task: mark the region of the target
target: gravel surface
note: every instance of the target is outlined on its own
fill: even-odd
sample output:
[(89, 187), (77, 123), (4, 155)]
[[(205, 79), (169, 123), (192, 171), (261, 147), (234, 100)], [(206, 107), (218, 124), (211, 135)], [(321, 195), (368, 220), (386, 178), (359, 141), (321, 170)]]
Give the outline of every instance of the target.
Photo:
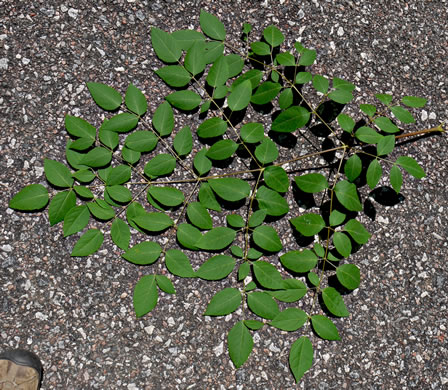
[(408, 128), (416, 130), (436, 126), (448, 117), (448, 3), (444, 1), (304, 1), (247, 1), (163, 1), (113, 0), (105, 2), (77, 1), (0, 1), (0, 184), (2, 192), (0, 212), (0, 350), (16, 346), (31, 349), (41, 357), (45, 371), (42, 389), (390, 389), (448, 389), (447, 299), (448, 281), (447, 243), (448, 233), (448, 193), (446, 189), (448, 145), (446, 136), (424, 138), (403, 144), (399, 153), (415, 157), (424, 167), (428, 176), (419, 182), (405, 174), (402, 194), (405, 200), (392, 207), (375, 204), (376, 220), (361, 217), (374, 236), (351, 260), (360, 266), (363, 280), (359, 289), (345, 297), (351, 316), (336, 321), (342, 340), (330, 343), (311, 335), (315, 351), (315, 365), (296, 386), (288, 367), (288, 349), (301, 332), (290, 334), (267, 327), (256, 333), (254, 350), (245, 365), (235, 372), (226, 351), (226, 335), (238, 316), (212, 319), (201, 315), (213, 294), (225, 283), (175, 279), (176, 296), (162, 295), (154, 312), (138, 320), (132, 310), (132, 290), (139, 277), (148, 271), (121, 260), (119, 251), (108, 239), (100, 252), (88, 258), (70, 258), (70, 253), (77, 237), (63, 238), (61, 225), (50, 227), (47, 213), (19, 213), (7, 208), (10, 198), (28, 183), (44, 183), (43, 158), (62, 160), (65, 148), (64, 115), (79, 115), (99, 127), (102, 113), (92, 101), (84, 84), (88, 81), (106, 82), (124, 93), (130, 81), (146, 92), (152, 113), (168, 90), (152, 71), (160, 65), (150, 45), (149, 30), (152, 25), (167, 30), (198, 27), (200, 8), (217, 15), (225, 24), (228, 36), (237, 46), (243, 21), (254, 24), (253, 37), (259, 37), (265, 27), (274, 23), (285, 33), (287, 46), (298, 39), (307, 47), (317, 49), (318, 57), (314, 70), (330, 77), (338, 76), (357, 84), (357, 102), (373, 103), (375, 93), (425, 96), (429, 101), (417, 124)]

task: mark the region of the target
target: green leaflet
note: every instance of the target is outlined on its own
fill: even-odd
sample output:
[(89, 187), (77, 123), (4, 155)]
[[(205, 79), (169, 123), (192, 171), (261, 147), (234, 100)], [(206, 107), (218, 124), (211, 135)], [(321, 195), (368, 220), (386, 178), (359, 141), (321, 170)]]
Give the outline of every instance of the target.
[(174, 138), (173, 143), (174, 148), (176, 152), (179, 156), (185, 156), (191, 153), (193, 145), (193, 140), (191, 130), (189, 126), (185, 126), (178, 132)]
[(382, 174), (382, 168), (378, 160), (374, 158), (370, 163), (368, 168), (366, 174), (367, 183), (370, 188), (370, 189), (374, 189), (378, 183), (381, 178)]
[(130, 262), (134, 264), (141, 265), (148, 265), (154, 263), (159, 257), (161, 253), (162, 249), (159, 244), (154, 242), (146, 241), (135, 245), (127, 251), (121, 256)]
[(258, 246), (262, 249), (269, 252), (276, 252), (280, 251), (283, 247), (276, 231), (273, 227), (266, 225), (262, 225), (255, 228), (252, 236), (255, 243)]
[(141, 317), (149, 312), (154, 309), (157, 304), (158, 298), (158, 293), (156, 280), (154, 275), (145, 275), (139, 280), (134, 288), (133, 299), (133, 304), (135, 313), (137, 317)]
[(271, 320), (275, 318), (278, 315), (279, 311), (278, 305), (275, 301), (270, 295), (265, 292), (252, 292), (247, 295), (247, 302), (249, 309), (257, 315), (263, 318)]
[(321, 191), (329, 187), (327, 180), (323, 175), (315, 173), (311, 173), (300, 176), (295, 177), (295, 181), (298, 187), (303, 191), (309, 193), (316, 193)]
[(171, 35), (177, 42), (181, 49), (186, 51), (197, 41), (205, 41), (205, 36), (201, 33), (195, 30), (192, 30), (186, 29), (184, 30), (180, 30), (174, 31)]
[(263, 209), (255, 211), (250, 217), (249, 220), (249, 227), (252, 228), (256, 227), (262, 224), (264, 221), (267, 214), (266, 210), (264, 209)]
[(288, 66), (295, 66), (296, 61), (294, 56), (289, 52), (284, 52), (277, 54), (276, 58), (277, 62), (281, 65)]
[(182, 251), (174, 249), (166, 250), (165, 257), (165, 262), (166, 266), (170, 272), (174, 275), (182, 277), (194, 277), (196, 276), (188, 258)]
[(426, 176), (425, 172), (424, 171), (418, 163), (411, 157), (405, 156), (401, 156), (396, 160), (396, 164), (399, 165), (411, 175), (416, 178), (420, 179)]
[(399, 132), (399, 129), (389, 118), (385, 117), (379, 117), (375, 118), (374, 123), (383, 131), (387, 133), (394, 133)]
[[(152, 120), (152, 123), (154, 127), (161, 136), (165, 136), (170, 135), (174, 127), (174, 114), (170, 104), (167, 102), (163, 102), (165, 103), (160, 104), (154, 113)], [(171, 103), (169, 100), (167, 96), (167, 100)]]
[(245, 226), (245, 223), (244, 218), (237, 214), (231, 214), (226, 216), (226, 220), (229, 226), (230, 226), (236, 229), (239, 229)]
[(390, 107), (390, 109), (394, 116), (403, 123), (415, 123), (415, 120), (411, 113), (407, 110), (400, 106), (392, 106), (394, 107)]
[(249, 331), (245, 325), (243, 321), (239, 321), (231, 329), (228, 334), (227, 340), (230, 358), (237, 369), (242, 366), (249, 356), (252, 350), (253, 346), (253, 340), (251, 335)]
[(184, 223), (179, 225), (177, 231), (177, 239), (180, 244), (184, 247), (188, 249), (197, 250), (196, 243), (202, 236), (200, 231), (192, 225)]
[(279, 83), (275, 83), (268, 81), (266, 81), (259, 86), (256, 91), (251, 98), (251, 102), (255, 104), (260, 105), (266, 104), (272, 101), (278, 94), (281, 89), (281, 85)]
[(267, 186), (274, 190), (278, 192), (287, 192), (289, 187), (289, 179), (286, 171), (282, 168), (278, 166), (268, 166), (263, 172), (263, 177), (265, 182)]
[(330, 214), (330, 220), (329, 218), (330, 224), (330, 226), (337, 226), (341, 224), (345, 221), (346, 215), (347, 214), (342, 213), (337, 210), (333, 210)]
[(370, 144), (376, 144), (381, 140), (383, 136), (375, 131), (375, 130), (369, 127), (363, 126), (358, 129), (355, 134), (355, 137), (361, 141)]
[[(98, 133), (98, 137), (101, 143), (109, 148), (113, 150), (118, 146), (119, 142), (119, 136), (118, 132), (104, 130), (104, 125), (108, 122), (105, 120), (100, 128)], [(73, 146), (79, 139), (72, 144), (71, 143), (70, 148), (74, 149)]]
[(307, 289), (304, 283), (298, 280), (294, 279), (287, 279), (283, 281), (283, 288), (279, 290), (273, 291), (267, 291), (269, 295), (273, 296), (275, 298), (280, 301), (285, 302), (295, 302), (299, 300), (306, 295)]
[(197, 130), (197, 135), (202, 138), (210, 138), (217, 137), (224, 134), (227, 129), (227, 122), (218, 117), (214, 117), (202, 122), (199, 126)]
[(278, 192), (271, 190), (264, 186), (260, 186), (256, 194), (256, 198), (260, 209), (265, 209), (267, 214), (268, 215), (277, 216), (281, 216), (285, 214), (289, 211), (289, 207), (287, 202)]
[(391, 135), (383, 137), (378, 143), (377, 146), (377, 156), (386, 155), (392, 152), (395, 146), (395, 136)]
[(196, 108), (200, 105), (201, 101), (201, 97), (196, 93), (190, 90), (182, 90), (171, 93), (170, 95), (166, 96), (166, 100), (173, 106), (178, 109), (186, 111), (190, 111)]
[(260, 123), (252, 122), (254, 123), (248, 123), (242, 126), (240, 131), (240, 135), (244, 142), (249, 143), (256, 143), (261, 141), (264, 137), (264, 129), (262, 124)]
[(228, 139), (218, 141), (212, 145), (205, 155), (209, 158), (213, 160), (224, 160), (231, 157), (234, 154), (238, 147), (238, 144), (233, 141)]
[(129, 225), (120, 218), (116, 218), (113, 222), (111, 228), (111, 237), (115, 245), (116, 245), (123, 250), (127, 250), (129, 246), (130, 238), (130, 230)]
[(340, 317), (346, 317), (350, 315), (346, 307), (342, 297), (336, 289), (332, 287), (326, 287), (322, 292), (322, 297), (325, 304), (329, 311), (334, 315)]
[(141, 91), (135, 86), (131, 83), (126, 91), (125, 98), (125, 103), (127, 108), (131, 111), (137, 115), (142, 116), (146, 113), (147, 109), (147, 102), (145, 97)]
[(94, 253), (101, 247), (104, 237), (101, 231), (94, 229), (90, 229), (83, 234), (79, 239), (75, 245), (71, 253), (71, 256), (88, 256)]
[(419, 97), (413, 96), (404, 96), (401, 100), (401, 102), (409, 107), (419, 108), (424, 107), (427, 101), (427, 99)]
[(107, 120), (102, 126), (103, 131), (108, 131), (122, 133), (129, 132), (137, 126), (139, 118), (136, 115), (128, 113), (120, 113)]
[(51, 199), (48, 212), (49, 216), (50, 225), (52, 226), (62, 221), (70, 210), (76, 205), (76, 197), (75, 192), (71, 190), (67, 190), (58, 193)]
[(144, 174), (151, 178), (154, 178), (158, 176), (162, 176), (171, 174), (174, 170), (176, 166), (176, 159), (169, 154), (158, 154), (144, 166)]
[(200, 188), (198, 196), (200, 203), (206, 208), (220, 212), (221, 211), (221, 207), (219, 203), (217, 201), (213, 191), (212, 190), (210, 186), (207, 182), (203, 182), (200, 187)]
[(345, 180), (342, 180), (336, 184), (334, 190), (337, 198), (342, 205), (346, 208), (351, 211), (362, 211), (362, 205), (359, 199), (357, 191), (356, 185)]
[(200, 229), (207, 230), (212, 229), (213, 225), (212, 219), (206, 208), (199, 202), (190, 202), (187, 207), (187, 215), (191, 223)]
[(270, 25), (263, 30), (263, 36), (267, 43), (273, 47), (279, 46), (284, 40), (284, 36), (281, 32), (276, 26)]
[(16, 210), (25, 211), (30, 211), (39, 210), (45, 207), (48, 203), (49, 199), (48, 190), (43, 186), (39, 184), (32, 184), (27, 186), (22, 189), (11, 199), (9, 203), (9, 207)]
[(228, 77), (234, 77), (238, 75), (242, 70), (244, 66), (244, 62), (242, 58), (239, 55), (235, 54), (231, 54), (227, 56), (225, 56), (228, 66)]
[(202, 41), (196, 40), (191, 46), (188, 50), (185, 58), (184, 65), (187, 71), (191, 73), (191, 75), (195, 76), (204, 71), (206, 65), (205, 56), (204, 57), (205, 51), (205, 43)]
[(180, 46), (176, 40), (172, 36), (166, 32), (156, 27), (152, 27), (150, 33), (152, 44), (158, 58), (164, 62), (169, 63), (176, 63), (179, 59), (182, 53)]
[(146, 214), (139, 215), (133, 218), (133, 222), (137, 224), (141, 228), (148, 231), (153, 232), (157, 232), (162, 231), (173, 225), (173, 221), (170, 217), (163, 213), (156, 212), (144, 213)]
[(65, 115), (65, 126), (68, 133), (73, 136), (78, 137), (82, 139), (86, 139), (94, 141), (96, 136), (96, 128), (89, 123), (85, 120), (81, 118), (69, 115)]
[(359, 287), (360, 281), (360, 272), (359, 268), (355, 265), (351, 264), (344, 264), (339, 266), (336, 270), (337, 279), (344, 287), (348, 289), (353, 290)]
[(206, 79), (207, 83), (212, 87), (217, 87), (226, 83), (226, 82), (229, 77), (229, 64), (225, 56), (220, 56), (213, 64), (210, 69)]
[(172, 87), (184, 87), (190, 82), (191, 78), (191, 74), (184, 68), (178, 65), (169, 65), (159, 69), (155, 72), (165, 83)]
[(184, 202), (184, 196), (181, 190), (171, 187), (159, 187), (153, 186), (148, 189), (148, 193), (158, 202), (163, 205), (169, 207), (173, 207), (178, 206)]
[(86, 154), (82, 155), (82, 157), (79, 162), (82, 164), (92, 168), (98, 168), (103, 167), (109, 164), (112, 158), (112, 153), (108, 150), (102, 147), (95, 147)]
[(267, 44), (263, 42), (252, 42), (250, 46), (252, 51), (254, 52), (254, 54), (261, 56), (266, 56), (270, 54), (271, 53), (271, 49), (268, 44)]
[(281, 109), (286, 109), (292, 105), (293, 103), (293, 92), (291, 88), (285, 88), (281, 93), (278, 100), (279, 105)]
[(341, 128), (345, 131), (349, 133), (351, 133), (355, 125), (355, 122), (349, 115), (345, 114), (339, 114), (337, 118), (338, 123)]
[(235, 238), (236, 232), (232, 229), (225, 227), (217, 227), (212, 229), (206, 233), (197, 241), (195, 245), (200, 249), (212, 251), (221, 250), (225, 248), (231, 244)]
[(52, 184), (58, 187), (65, 188), (70, 188), (73, 184), (74, 180), (70, 171), (65, 165), (57, 161), (52, 160), (48, 159), (44, 159), (44, 169), (47, 180)]
[(302, 336), (293, 343), (290, 350), (289, 359), (289, 363), (290, 367), (295, 379), (296, 383), (300, 380), (307, 371), (311, 368), (313, 360), (313, 348), (311, 343), (308, 337)]
[(233, 90), (228, 97), (227, 100), (229, 108), (233, 111), (239, 111), (247, 107), (251, 100), (252, 94), (252, 89), (250, 81), (246, 80), (240, 84), (235, 88)]
[(290, 219), (290, 221), (296, 229), (298, 231), (305, 236), (312, 236), (318, 233), (325, 227), (325, 223), (323, 219), (320, 215), (312, 213), (302, 215), (298, 217)]
[(284, 111), (277, 116), (272, 123), (272, 130), (278, 132), (292, 132), (304, 126), (309, 120), (310, 116), (310, 112), (306, 108), (299, 106), (293, 106)]
[(209, 37), (213, 39), (221, 41), (225, 40), (226, 35), (226, 31), (223, 23), (215, 16), (201, 9), (200, 16), (200, 26), (202, 31)]
[(215, 294), (209, 303), (205, 312), (204, 311), (204, 315), (213, 316), (220, 316), (227, 315), (235, 311), (240, 305), (242, 301), (241, 293), (238, 289), (234, 288), (224, 288), (224, 289)]
[(329, 86), (329, 82), (328, 79), (323, 76), (319, 75), (315, 75), (312, 82), (313, 86), (316, 90), (317, 91), (323, 93), (321, 94), (326, 94), (328, 90)]
[(122, 102), (122, 98), (120, 94), (116, 90), (111, 87), (104, 84), (93, 82), (88, 82), (87, 86), (96, 104), (105, 110), (113, 111), (120, 107)]
[(242, 179), (226, 177), (227, 178), (219, 178), (208, 180), (208, 183), (214, 192), (223, 199), (227, 201), (233, 202), (242, 200), (248, 196), (250, 192), (250, 187), (248, 183)]
[(311, 317), (311, 321), (313, 328), (318, 335), (320, 337), (327, 340), (341, 340), (337, 329), (333, 322), (328, 318), (322, 315), (314, 315)]
[(155, 275), (156, 281), (159, 288), (163, 291), (169, 294), (175, 294), (176, 292), (174, 287), (170, 279), (167, 277), (163, 275)]
[(352, 182), (358, 178), (362, 171), (362, 162), (360, 158), (357, 154), (353, 154), (345, 163), (344, 166), (344, 172), (350, 182)]
[(253, 264), (253, 268), (256, 280), (260, 283), (260, 285), (266, 288), (271, 289), (281, 289), (283, 286), (283, 281), (282, 277), (280, 273), (276, 268), (276, 267), (269, 263), (264, 261), (258, 261)]
[(286, 331), (295, 331), (301, 328), (305, 324), (308, 319), (307, 314), (303, 310), (296, 308), (287, 308), (278, 314), (269, 324), (279, 329)]
[(351, 254), (352, 248), (351, 242), (349, 237), (345, 234), (341, 232), (337, 231), (336, 231), (333, 236), (333, 243), (336, 248), (336, 249), (343, 257), (347, 257)]
[(368, 243), (367, 242), (371, 236), (370, 234), (364, 227), (360, 222), (355, 219), (351, 219), (345, 224), (344, 229), (344, 231), (348, 232), (355, 242), (362, 245), (366, 243)]
[(125, 144), (126, 147), (134, 151), (141, 152), (149, 152), (153, 150), (157, 146), (158, 140), (156, 136), (152, 132), (148, 131), (136, 131), (126, 137)]
[(260, 145), (257, 146), (255, 150), (255, 156), (260, 163), (264, 164), (268, 164), (274, 161), (278, 158), (279, 154), (278, 148), (274, 142), (268, 137), (264, 137), (264, 138)]
[(97, 198), (96, 200), (91, 202), (87, 203), (89, 210), (94, 217), (100, 220), (106, 221), (112, 219), (115, 215), (114, 209), (107, 204), (104, 200)]
[(202, 279), (209, 280), (218, 280), (222, 279), (226, 277), (231, 273), (235, 266), (235, 259), (229, 256), (223, 255), (218, 255), (212, 257), (205, 262), (200, 267), (196, 272), (196, 276)]
[(63, 227), (64, 237), (77, 233), (86, 227), (88, 223), (90, 216), (89, 210), (84, 204), (80, 206), (76, 206), (70, 209), (64, 218), (64, 223)]
[(194, 167), (197, 173), (201, 176), (207, 174), (210, 170), (212, 166), (212, 162), (211, 161), (206, 155), (208, 151), (207, 149), (203, 148), (195, 155), (193, 162)]
[(263, 74), (260, 70), (256, 69), (252, 69), (248, 71), (247, 71), (236, 80), (232, 83), (231, 90), (232, 90), (238, 86), (238, 85), (246, 80), (250, 80), (252, 87), (252, 89), (256, 88), (259, 84), (263, 76)]
[(299, 251), (290, 251), (279, 257), (283, 266), (288, 269), (295, 272), (300, 273), (304, 273), (309, 271), (313, 269), (317, 264), (318, 257), (312, 251), (308, 249), (306, 249)]
[(108, 173), (106, 181), (106, 185), (111, 186), (122, 184), (123, 184), (130, 180), (131, 176), (131, 169), (129, 166), (125, 165), (118, 165), (118, 166), (111, 168), (110, 172)]
[(392, 188), (396, 191), (397, 195), (400, 191), (402, 184), (403, 180), (401, 170), (395, 165), (394, 164), (391, 168), (390, 173), (390, 181)]

